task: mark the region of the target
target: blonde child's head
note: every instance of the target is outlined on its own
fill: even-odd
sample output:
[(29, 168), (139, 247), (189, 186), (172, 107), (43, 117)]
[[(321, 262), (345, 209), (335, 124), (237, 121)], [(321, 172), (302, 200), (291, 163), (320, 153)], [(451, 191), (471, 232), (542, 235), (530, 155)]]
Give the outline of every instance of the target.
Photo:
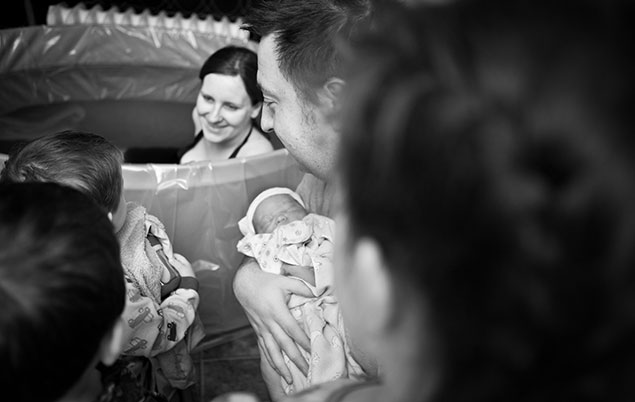
[(24, 182), (55, 182), (75, 188), (90, 197), (110, 215), (116, 232), (120, 229), (125, 220), (125, 201), (123, 197), (123, 179), (121, 167), (123, 160), (123, 154), (119, 149), (102, 137), (94, 134), (75, 131), (65, 131), (56, 134), (42, 137), (27, 143), (12, 153), (6, 162), (0, 177), (1, 181)]

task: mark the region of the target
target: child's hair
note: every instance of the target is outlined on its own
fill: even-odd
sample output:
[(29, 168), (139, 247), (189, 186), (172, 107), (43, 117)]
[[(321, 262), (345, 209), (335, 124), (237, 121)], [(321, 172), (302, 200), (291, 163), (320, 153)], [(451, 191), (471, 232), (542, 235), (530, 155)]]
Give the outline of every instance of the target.
[(635, 5), (632, 1), (476, 0), (412, 7), (396, 15), (381, 32), (363, 42), (349, 87), (356, 89), (343, 130), (341, 154), (342, 180), (352, 239), (373, 238), (379, 244), (391, 276), (397, 279), (400, 301), (415, 295), (425, 298), (425, 321), (434, 332), (440, 372), (435, 401), (633, 400), (635, 362), (635, 269), (635, 149), (633, 139), (634, 50), (633, 42)]
[(104, 337), (113, 326), (123, 310), (125, 299), (124, 276), (120, 261), (119, 246), (110, 222), (101, 209), (85, 195), (73, 189), (53, 183), (0, 183), (0, 332), (0, 390), (14, 402), (49, 401), (59, 399), (77, 382), (93, 361)]
[(13, 152), (7, 160), (0, 176), (0, 181), (27, 182), (55, 182), (64, 184), (82, 191), (108, 212), (114, 211), (119, 203), (123, 186), (123, 180), (121, 168), (123, 161), (123, 155), (121, 151), (102, 137), (94, 134), (75, 131), (65, 131), (49, 136), (45, 136), (27, 143), (22, 147)]

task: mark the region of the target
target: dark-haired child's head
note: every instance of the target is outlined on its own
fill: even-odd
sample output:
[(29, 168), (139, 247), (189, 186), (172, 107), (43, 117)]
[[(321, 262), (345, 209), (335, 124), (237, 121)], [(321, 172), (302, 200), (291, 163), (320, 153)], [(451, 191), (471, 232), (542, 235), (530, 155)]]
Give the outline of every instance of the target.
[[(336, 270), (345, 320), (362, 336), (375, 328), (387, 328), (383, 335), (414, 327), (402, 317), (421, 319), (422, 324), (408, 349), (415, 360), (414, 348), (429, 348), (417, 358), (434, 368), (419, 378), (437, 380), (435, 400), (453, 401), (544, 400), (627, 400), (633, 398), (630, 374), (635, 366), (635, 323), (630, 306), (635, 305), (635, 180), (633, 126), (634, 85), (633, 3), (627, 1), (475, 0), (423, 5), (401, 11), (390, 9), (376, 14), (395, 18), (360, 43), (350, 83), (351, 96), (341, 151), (341, 177), (347, 215), (347, 256), (365, 264), (343, 264)], [(391, 280), (389, 321), (377, 322), (383, 315), (367, 307), (385, 293), (368, 291), (359, 278), (370, 277), (372, 256), (379, 256), (378, 271)], [(409, 368), (395, 362), (390, 369)]]
[(53, 183), (0, 183), (0, 303), (2, 310), (0, 317), (0, 385), (8, 399), (16, 402), (55, 401), (67, 394), (97, 363), (112, 364), (118, 356), (121, 342), (121, 322), (119, 318), (124, 308), (125, 296), (124, 276), (120, 261), (119, 245), (104, 211), (85, 195), (71, 188)]

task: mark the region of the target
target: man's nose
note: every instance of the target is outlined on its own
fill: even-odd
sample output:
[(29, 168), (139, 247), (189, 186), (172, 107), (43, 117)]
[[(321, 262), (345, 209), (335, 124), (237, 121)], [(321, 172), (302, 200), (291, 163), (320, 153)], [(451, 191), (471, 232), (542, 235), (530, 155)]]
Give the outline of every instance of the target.
[(261, 128), (263, 131), (268, 133), (273, 132), (274, 129), (273, 124), (273, 117), (271, 112), (268, 107), (264, 106), (262, 110), (261, 119)]

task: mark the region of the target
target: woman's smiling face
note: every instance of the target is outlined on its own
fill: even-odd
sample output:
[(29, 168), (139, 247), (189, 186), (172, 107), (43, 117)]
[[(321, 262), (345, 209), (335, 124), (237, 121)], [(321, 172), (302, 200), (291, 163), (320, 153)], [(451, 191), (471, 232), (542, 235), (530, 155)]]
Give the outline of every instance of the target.
[(205, 139), (213, 143), (220, 144), (234, 139), (242, 134), (246, 134), (251, 129), (252, 119), (257, 117), (261, 104), (253, 105), (250, 99), (240, 76), (232, 76), (212, 73), (205, 76), (196, 103), (196, 113), (198, 114)]

